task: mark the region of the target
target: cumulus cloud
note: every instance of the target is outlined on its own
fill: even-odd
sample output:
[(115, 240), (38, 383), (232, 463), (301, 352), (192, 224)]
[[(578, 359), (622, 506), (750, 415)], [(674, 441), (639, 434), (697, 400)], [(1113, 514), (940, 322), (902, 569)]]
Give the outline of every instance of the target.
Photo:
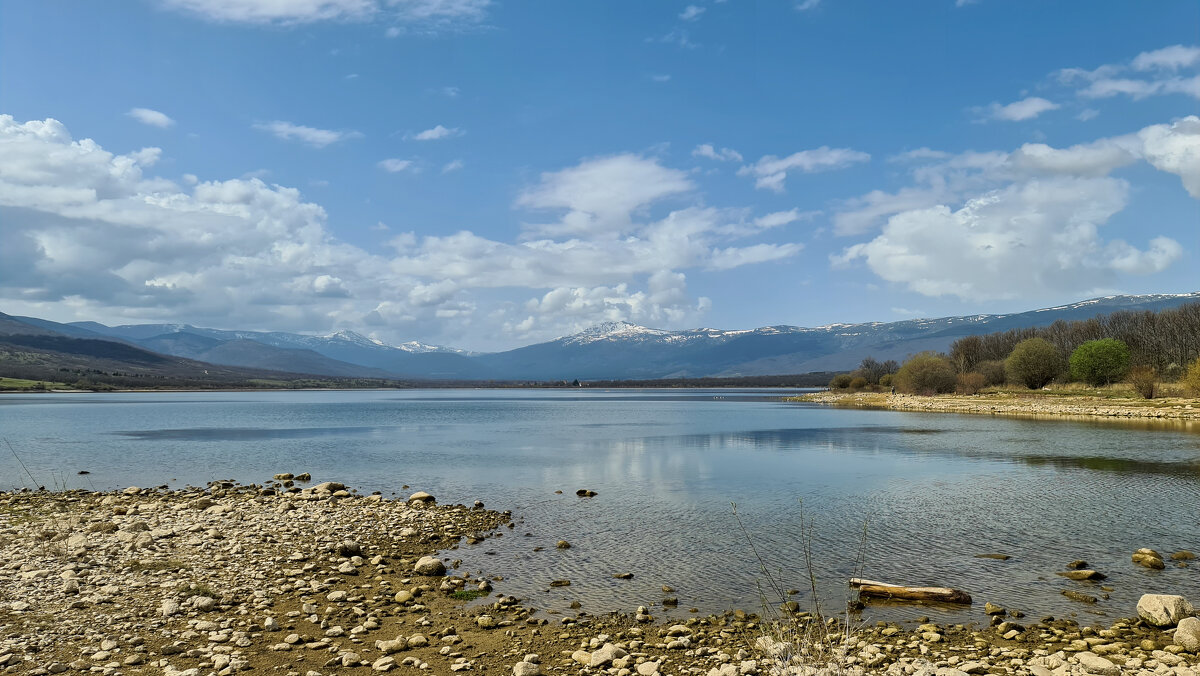
[(424, 141), (439, 140), (452, 137), (461, 136), (464, 132), (457, 128), (448, 128), (439, 124), (434, 127), (405, 137), (413, 140)]
[[(161, 154), (155, 147), (118, 155), (89, 139), (75, 140), (57, 120), (21, 122), (0, 115), (0, 259), (0, 300), (8, 311), (66, 320), (87, 318), (121, 321), (186, 321), (218, 326), (289, 330), (363, 329), (388, 340), (475, 341), (474, 347), (507, 347), (519, 340), (546, 339), (604, 319), (626, 319), (661, 325), (692, 324), (709, 308), (708, 301), (688, 294), (686, 276), (689, 270), (721, 270), (785, 259), (798, 251), (800, 245), (751, 239), (768, 228), (776, 229), (805, 216), (794, 210), (757, 215), (750, 210), (701, 206), (686, 173), (634, 153), (587, 159), (577, 165), (546, 173), (518, 197), (519, 207), (554, 212), (565, 223), (591, 219), (595, 228), (529, 231), (521, 241), (500, 241), (467, 230), (447, 235), (394, 234), (382, 252), (370, 252), (332, 237), (324, 210), (293, 189), (253, 179), (171, 182), (148, 173)], [(561, 316), (549, 309), (562, 305), (571, 311)]]
[(272, 25), (286, 25), (305, 24), (326, 21), (369, 21), (381, 18), (410, 22), (479, 21), (485, 14), (491, 0), (161, 0), (164, 5), (216, 21)]
[(1142, 144), (1142, 153), (1147, 162), (1156, 168), (1180, 176), (1184, 187), (1193, 198), (1200, 199), (1200, 116), (1189, 116), (1169, 125), (1161, 124), (1148, 127), (1139, 132), (1138, 137)]
[(299, 125), (284, 121), (274, 121), (266, 123), (252, 125), (256, 129), (265, 131), (282, 140), (289, 141), (298, 141), (316, 148), (323, 148), (334, 143), (349, 139), (362, 137), (361, 133), (354, 131), (342, 131), (328, 130)]
[(700, 144), (691, 152), (692, 156), (705, 158), (720, 161), (730, 161), (739, 162), (743, 161), (743, 156), (735, 150), (728, 148), (722, 148), (718, 150), (711, 144)]
[(622, 233), (631, 227), (633, 214), (643, 207), (664, 198), (693, 190), (694, 186), (685, 172), (663, 166), (655, 159), (629, 153), (588, 159), (576, 166), (556, 172), (543, 173), (539, 184), (523, 192), (517, 200), (518, 206), (540, 209), (567, 210), (559, 222), (532, 228), (538, 232), (555, 234)]
[(847, 148), (831, 148), (823, 146), (815, 149), (800, 151), (783, 158), (769, 155), (763, 157), (753, 164), (742, 167), (737, 173), (756, 177), (756, 188), (764, 188), (779, 192), (784, 192), (784, 184), (789, 172), (796, 171), (804, 173), (812, 173), (846, 168), (854, 164), (870, 161), (870, 154)]
[(164, 113), (155, 110), (144, 108), (133, 108), (126, 114), (145, 125), (161, 128), (167, 128), (174, 125), (175, 121)]
[(1003, 105), (994, 102), (985, 108), (978, 111), (984, 114), (984, 119), (1004, 121), (1022, 121), (1035, 118), (1045, 112), (1058, 109), (1060, 105), (1040, 97), (1027, 97), (1026, 99)]
[(1200, 117), (1191, 116), (1169, 125), (1154, 125), (1135, 133), (1062, 148), (1027, 143), (1011, 153), (966, 154), (933, 161), (912, 171), (917, 184), (892, 193), (873, 192), (846, 204), (851, 209), (834, 217), (841, 234), (869, 232), (879, 220), (887, 219), (873, 239), (846, 247), (830, 259), (836, 267), (860, 262), (881, 278), (929, 296), (953, 295), (968, 300), (1037, 297), (1049, 290), (1059, 293), (1082, 293), (1111, 286), (1120, 274), (1156, 274), (1180, 259), (1184, 250), (1177, 241), (1163, 236), (1150, 237), (1144, 248), (1102, 235), (1102, 227), (1128, 204), (1129, 183), (1108, 174), (1143, 160), (1159, 170), (1179, 175), (1190, 195), (1200, 199)]
[(877, 276), (928, 296), (952, 295), (971, 300), (1041, 296), (1047, 289), (1078, 292), (1111, 284), (1117, 272), (1146, 274), (1162, 270), (1180, 257), (1182, 250), (1178, 243), (1166, 238), (1155, 238), (1144, 252), (1120, 240), (1106, 242), (1100, 235), (1099, 228), (1126, 205), (1128, 189), (1126, 182), (1111, 178), (1056, 177), (1019, 183), (970, 199), (956, 211), (945, 205), (903, 212), (890, 218), (880, 234), (871, 241), (848, 247), (834, 262), (844, 264), (860, 258)]

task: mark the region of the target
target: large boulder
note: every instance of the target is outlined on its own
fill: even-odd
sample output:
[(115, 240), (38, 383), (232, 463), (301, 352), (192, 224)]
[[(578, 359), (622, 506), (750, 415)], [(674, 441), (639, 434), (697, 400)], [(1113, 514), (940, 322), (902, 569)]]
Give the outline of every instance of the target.
[(427, 576), (441, 576), (445, 574), (446, 570), (445, 565), (437, 558), (430, 556), (425, 556), (418, 560), (414, 567), (414, 573)]
[(1174, 634), (1173, 641), (1176, 644), (1191, 652), (1200, 652), (1200, 618), (1192, 617), (1187, 617), (1179, 621), (1178, 626)]
[(1183, 597), (1178, 595), (1152, 594), (1145, 594), (1139, 600), (1137, 604), (1138, 615), (1149, 624), (1158, 627), (1169, 627), (1177, 625), (1181, 620), (1194, 614), (1193, 606)]

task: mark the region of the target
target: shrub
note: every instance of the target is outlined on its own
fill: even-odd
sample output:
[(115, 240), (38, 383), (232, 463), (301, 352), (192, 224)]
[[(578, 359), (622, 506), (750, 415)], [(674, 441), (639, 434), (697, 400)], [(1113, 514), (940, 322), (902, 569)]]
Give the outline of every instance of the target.
[(1192, 394), (1200, 396), (1200, 357), (1189, 364), (1185, 373), (1181, 380), (1182, 383)]
[(1109, 338), (1082, 343), (1069, 357), (1070, 376), (1094, 386), (1106, 385), (1121, 380), (1129, 369), (1130, 349), (1123, 341)]
[(890, 373), (884, 375), (880, 378), (879, 385), (885, 387), (891, 387), (893, 383), (894, 375)]
[(1154, 399), (1156, 392), (1157, 371), (1153, 368), (1148, 366), (1137, 366), (1130, 369), (1127, 377), (1128, 381), (1138, 393), (1146, 399)]
[(1006, 381), (1006, 376), (1004, 362), (997, 360), (991, 360), (978, 363), (978, 371), (984, 378), (985, 386), (990, 386), (1003, 385)]
[(956, 393), (966, 395), (974, 395), (985, 386), (985, 379), (983, 375), (977, 372), (971, 372), (957, 375), (957, 380)]
[(858, 376), (851, 379), (848, 386), (851, 389), (856, 389), (854, 390), (862, 389), (866, 387), (870, 384), (866, 378), (861, 376)]
[(1005, 362), (1007, 381), (1024, 384), (1027, 388), (1034, 389), (1042, 388), (1062, 372), (1062, 358), (1055, 346), (1043, 338), (1030, 338), (1017, 344)]
[(927, 352), (916, 355), (907, 361), (895, 375), (892, 382), (900, 392), (928, 395), (953, 392), (957, 384), (954, 369), (948, 360), (934, 353)]
[(851, 382), (851, 376), (848, 374), (840, 374), (833, 377), (830, 382), (830, 388), (835, 389), (845, 389), (849, 387)]

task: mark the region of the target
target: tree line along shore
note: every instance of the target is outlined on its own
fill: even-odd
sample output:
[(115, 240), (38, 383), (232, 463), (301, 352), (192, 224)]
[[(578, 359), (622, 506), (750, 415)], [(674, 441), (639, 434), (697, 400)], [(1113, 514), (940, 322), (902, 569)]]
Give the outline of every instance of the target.
[(1196, 419), (1200, 393), (1200, 302), (1158, 312), (1119, 312), (1075, 322), (1060, 321), (1048, 326), (961, 337), (945, 353), (927, 352), (914, 355), (901, 364), (893, 360), (880, 362), (868, 356), (854, 372), (838, 374), (829, 381), (829, 392), (801, 396), (799, 400), (896, 409), (988, 413)]

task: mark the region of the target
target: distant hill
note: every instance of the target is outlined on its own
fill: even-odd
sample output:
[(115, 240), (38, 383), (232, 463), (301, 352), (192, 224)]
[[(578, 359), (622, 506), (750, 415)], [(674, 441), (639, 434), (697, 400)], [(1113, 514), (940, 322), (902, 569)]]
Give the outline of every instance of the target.
[[(0, 336), (55, 336), (86, 341), (112, 342), (180, 359), (238, 369), (277, 370), (331, 377), (456, 381), (541, 381), (727, 378), (852, 370), (865, 356), (902, 361), (909, 355), (928, 350), (946, 350), (956, 338), (1017, 328), (1046, 326), (1060, 320), (1078, 320), (1122, 310), (1156, 311), (1200, 301), (1199, 293), (1101, 297), (1063, 306), (1005, 315), (977, 315), (881, 323), (840, 324), (811, 328), (781, 325), (742, 330), (701, 329), (670, 331), (621, 322), (601, 324), (580, 333), (503, 352), (480, 354), (414, 342), (391, 346), (347, 330), (323, 336), (288, 333), (209, 329), (182, 324), (108, 326), (93, 322), (62, 324), (35, 318), (0, 315)], [(10, 340), (11, 345), (32, 348), (29, 339)], [(36, 343), (42, 349), (68, 344), (49, 342)], [(93, 345), (83, 351), (104, 352)]]

